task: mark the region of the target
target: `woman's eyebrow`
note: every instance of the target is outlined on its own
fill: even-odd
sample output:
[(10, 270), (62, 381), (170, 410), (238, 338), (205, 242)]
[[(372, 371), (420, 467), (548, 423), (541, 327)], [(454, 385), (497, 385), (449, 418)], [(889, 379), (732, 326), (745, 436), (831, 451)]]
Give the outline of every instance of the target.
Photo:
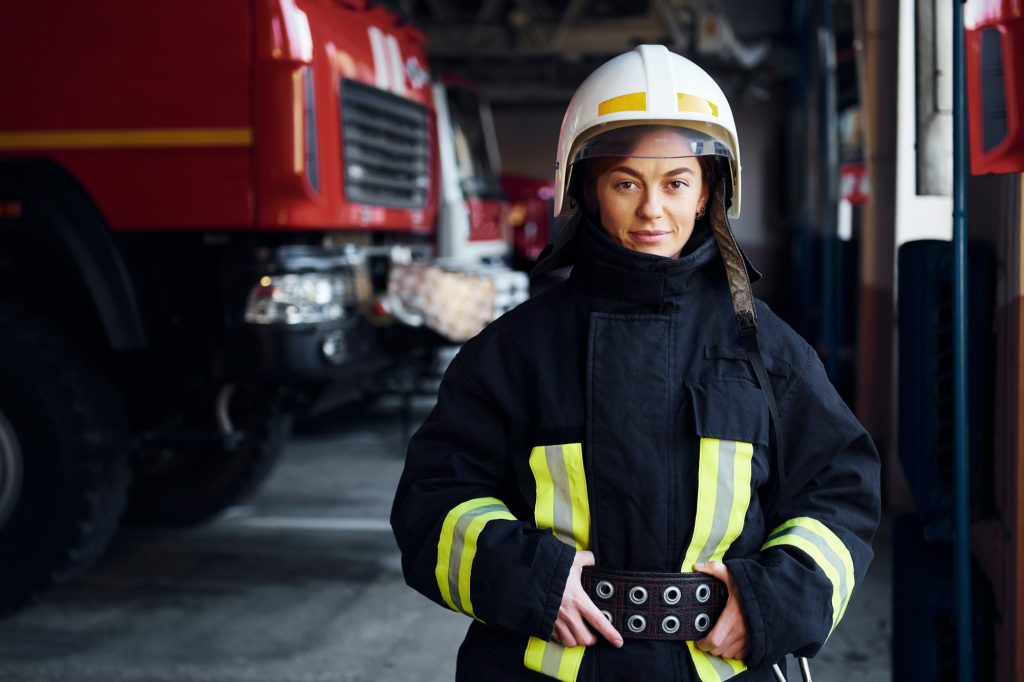
[(642, 174), (632, 168), (625, 166), (619, 166), (611, 169), (609, 172), (622, 172), (642, 180)]
[[(643, 179), (643, 175), (638, 171), (627, 166), (619, 166), (612, 169), (608, 172), (622, 172), (637, 178)], [(695, 174), (694, 170), (688, 167), (681, 167), (668, 171), (662, 175), (665, 177), (673, 176), (687, 173), (691, 175)]]

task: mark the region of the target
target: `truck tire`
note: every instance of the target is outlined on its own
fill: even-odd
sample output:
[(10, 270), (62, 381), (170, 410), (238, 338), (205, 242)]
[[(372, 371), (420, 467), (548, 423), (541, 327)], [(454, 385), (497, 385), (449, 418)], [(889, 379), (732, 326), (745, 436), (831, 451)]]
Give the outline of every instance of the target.
[[(233, 447), (217, 440), (148, 447), (137, 461), (124, 518), (127, 524), (149, 527), (180, 527), (196, 525), (209, 520), (228, 507), (241, 501), (257, 490), (273, 470), (290, 431), (291, 417), (284, 408), (285, 397), (276, 389), (251, 387), (236, 389), (229, 405), (230, 418), (239, 436)], [(213, 423), (200, 425), (212, 429)]]
[(113, 535), (125, 503), (129, 477), (127, 426), (117, 395), (105, 379), (57, 328), (13, 304), (0, 303), (0, 422), (0, 614), (8, 613), (30, 602), (50, 586), (69, 582), (101, 557)]

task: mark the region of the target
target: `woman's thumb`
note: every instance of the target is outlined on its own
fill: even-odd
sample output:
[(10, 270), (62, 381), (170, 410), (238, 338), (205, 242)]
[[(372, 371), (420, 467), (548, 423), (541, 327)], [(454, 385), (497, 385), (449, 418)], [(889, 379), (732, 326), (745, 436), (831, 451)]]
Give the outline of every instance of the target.
[(586, 550), (582, 550), (577, 552), (574, 562), (577, 565), (582, 567), (595, 565), (595, 558), (593, 552)]

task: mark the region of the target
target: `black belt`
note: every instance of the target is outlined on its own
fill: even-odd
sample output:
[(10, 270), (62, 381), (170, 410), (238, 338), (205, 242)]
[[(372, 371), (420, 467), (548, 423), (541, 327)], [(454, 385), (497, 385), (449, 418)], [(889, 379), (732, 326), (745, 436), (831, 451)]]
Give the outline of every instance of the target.
[(726, 604), (728, 593), (724, 583), (708, 575), (700, 573), (666, 573), (611, 570), (588, 567), (582, 570), (582, 586), (595, 604), (624, 638), (666, 640), (700, 640), (710, 631)]

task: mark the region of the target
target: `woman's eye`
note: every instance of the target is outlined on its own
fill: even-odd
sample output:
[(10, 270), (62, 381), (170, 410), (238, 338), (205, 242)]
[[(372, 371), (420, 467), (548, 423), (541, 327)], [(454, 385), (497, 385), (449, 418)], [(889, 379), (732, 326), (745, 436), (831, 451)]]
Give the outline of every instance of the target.
[(616, 184), (619, 189), (629, 191), (635, 189), (637, 186), (635, 182), (626, 180), (628, 181), (622, 181)]
[(688, 186), (685, 181), (675, 180), (668, 183), (669, 188), (673, 190), (680, 190)]

